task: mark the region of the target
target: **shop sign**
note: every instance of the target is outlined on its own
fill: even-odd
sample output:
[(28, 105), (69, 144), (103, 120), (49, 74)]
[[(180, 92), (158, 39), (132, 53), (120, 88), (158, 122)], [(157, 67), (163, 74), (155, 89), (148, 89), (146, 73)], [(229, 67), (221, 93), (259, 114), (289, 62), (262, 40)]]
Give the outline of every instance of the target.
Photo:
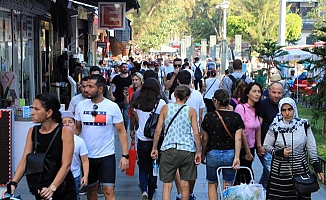
[(103, 48), (107, 49), (105, 48), (107, 48), (107, 43), (105, 42), (97, 42), (97, 47), (100, 48), (98, 47)]
[(125, 29), (125, 25), (126, 3), (124, 2), (99, 2), (98, 6), (99, 10), (99, 19), (98, 28), (101, 29), (106, 29), (123, 30)]

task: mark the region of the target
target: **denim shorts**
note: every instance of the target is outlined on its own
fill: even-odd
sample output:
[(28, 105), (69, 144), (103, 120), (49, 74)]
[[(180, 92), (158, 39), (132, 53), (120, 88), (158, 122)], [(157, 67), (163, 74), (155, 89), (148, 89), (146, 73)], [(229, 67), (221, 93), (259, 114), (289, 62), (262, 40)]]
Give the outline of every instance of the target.
[[(227, 166), (231, 167), (233, 163), (235, 150), (231, 149), (232, 150), (212, 150), (207, 153), (206, 158), (206, 178), (208, 182), (213, 183), (217, 182), (217, 169), (222, 166)], [(227, 182), (234, 182), (236, 173), (236, 171), (232, 169), (223, 169), (223, 180)]]
[(88, 186), (91, 187), (97, 184), (98, 180), (100, 184), (100, 185), (105, 186), (113, 187), (115, 186), (116, 166), (115, 154), (107, 156), (100, 158), (89, 158), (89, 167)]

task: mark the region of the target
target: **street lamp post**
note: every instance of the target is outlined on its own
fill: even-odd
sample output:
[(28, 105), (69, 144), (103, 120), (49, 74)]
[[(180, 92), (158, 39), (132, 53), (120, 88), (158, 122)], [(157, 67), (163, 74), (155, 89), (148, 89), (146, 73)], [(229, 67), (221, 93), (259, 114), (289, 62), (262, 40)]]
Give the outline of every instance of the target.
[(222, 49), (222, 59), (221, 63), (222, 69), (222, 73), (224, 72), (226, 68), (227, 46), (226, 38), (227, 34), (227, 27), (226, 20), (227, 16), (225, 15), (227, 14), (226, 11), (229, 6), (230, 2), (229, 2), (225, 0), (218, 6), (223, 9), (223, 30), (222, 45), (221, 43)]

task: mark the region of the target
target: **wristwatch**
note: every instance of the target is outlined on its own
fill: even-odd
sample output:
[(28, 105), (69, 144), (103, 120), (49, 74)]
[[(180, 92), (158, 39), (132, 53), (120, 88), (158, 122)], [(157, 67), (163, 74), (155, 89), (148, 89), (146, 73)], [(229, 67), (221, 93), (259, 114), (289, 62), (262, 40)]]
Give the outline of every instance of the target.
[(122, 154), (122, 158), (123, 157), (127, 159), (129, 159), (129, 154), (124, 154), (126, 155)]

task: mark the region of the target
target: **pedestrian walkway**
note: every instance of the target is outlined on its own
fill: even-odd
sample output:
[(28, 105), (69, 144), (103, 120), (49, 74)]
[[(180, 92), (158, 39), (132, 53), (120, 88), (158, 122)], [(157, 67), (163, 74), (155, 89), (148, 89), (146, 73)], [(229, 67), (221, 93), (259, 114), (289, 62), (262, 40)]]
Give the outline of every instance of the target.
[[(117, 168), (116, 183), (116, 200), (141, 200), (141, 192), (138, 186), (139, 181), (138, 178), (138, 169), (136, 165), (135, 173), (135, 177), (129, 177), (125, 175), (125, 173), (121, 172), (119, 168)], [(198, 200), (208, 200), (208, 193), (206, 177), (205, 165), (201, 164), (198, 167), (198, 176), (195, 187), (194, 193)], [(31, 196), (29, 192), (25, 177), (20, 182), (18, 187), (15, 193), (21, 195), (23, 200), (29, 200), (34, 199), (32, 195)], [(262, 169), (259, 160), (256, 155), (256, 158), (253, 164), (253, 169), (256, 181), (258, 181), (262, 173)], [(312, 195), (312, 200), (324, 200), (326, 196), (326, 192), (325, 187), (321, 186), (320, 190)], [(154, 200), (162, 200), (162, 193), (163, 183), (160, 181), (158, 181), (158, 187), (154, 196)], [(119, 141), (119, 137), (116, 134), (116, 150), (117, 166), (121, 156), (121, 149)], [(172, 190), (171, 197), (174, 200), (177, 194), (175, 185)], [(87, 200), (86, 195), (81, 195), (81, 200)], [(104, 200), (104, 197), (99, 197), (100, 200)]]

